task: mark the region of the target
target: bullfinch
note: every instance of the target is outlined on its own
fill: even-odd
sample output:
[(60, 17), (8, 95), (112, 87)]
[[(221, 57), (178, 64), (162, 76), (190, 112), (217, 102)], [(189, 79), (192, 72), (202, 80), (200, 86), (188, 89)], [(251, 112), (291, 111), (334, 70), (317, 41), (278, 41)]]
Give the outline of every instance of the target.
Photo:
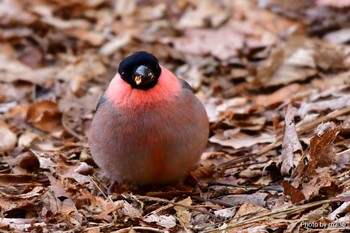
[(147, 52), (141, 51), (126, 57), (119, 65), (118, 72), (111, 81), (103, 96), (99, 99), (94, 117), (92, 121), (89, 136), (90, 151), (95, 162), (110, 179), (118, 183), (126, 182), (136, 185), (170, 184), (182, 179), (194, 168), (206, 146), (209, 132), (208, 118), (204, 107), (198, 98), (194, 95), (190, 85), (177, 77), (165, 67), (159, 65), (157, 58)]

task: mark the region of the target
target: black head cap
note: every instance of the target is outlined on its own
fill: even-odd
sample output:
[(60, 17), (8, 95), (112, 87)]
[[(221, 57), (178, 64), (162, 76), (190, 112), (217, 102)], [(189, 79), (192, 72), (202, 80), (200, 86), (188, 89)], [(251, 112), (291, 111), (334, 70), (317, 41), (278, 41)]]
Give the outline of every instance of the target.
[(155, 86), (161, 73), (161, 67), (159, 66), (157, 58), (151, 54), (143, 51), (141, 51), (131, 55), (127, 57), (120, 63), (118, 71), (122, 79), (131, 85), (133, 88), (146, 90)]

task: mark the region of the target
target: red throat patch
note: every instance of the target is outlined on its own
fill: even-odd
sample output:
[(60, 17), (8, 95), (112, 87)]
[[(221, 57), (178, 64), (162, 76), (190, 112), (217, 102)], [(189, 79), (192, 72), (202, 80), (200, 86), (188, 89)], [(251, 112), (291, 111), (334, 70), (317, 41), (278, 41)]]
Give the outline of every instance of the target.
[(147, 90), (143, 90), (132, 88), (129, 84), (122, 80), (119, 74), (115, 75), (107, 89), (106, 94), (107, 98), (115, 104), (119, 108), (130, 108), (135, 109), (145, 106), (154, 104), (158, 104), (172, 100), (176, 96), (180, 94), (181, 90), (181, 86), (180, 82), (172, 72), (161, 66), (162, 71), (157, 83), (154, 87)]

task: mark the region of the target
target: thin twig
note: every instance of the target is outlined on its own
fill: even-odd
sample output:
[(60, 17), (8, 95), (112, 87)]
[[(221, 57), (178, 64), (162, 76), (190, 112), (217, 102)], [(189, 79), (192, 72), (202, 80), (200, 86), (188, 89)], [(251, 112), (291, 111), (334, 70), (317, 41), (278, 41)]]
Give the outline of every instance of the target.
[(103, 191), (98, 185), (93, 178), (89, 175), (89, 177), (92, 181), (93, 183), (105, 198), (106, 199), (108, 199), (112, 204), (113, 202), (113, 200), (103, 192)]
[(331, 198), (333, 199), (319, 201), (302, 205), (298, 206), (294, 206), (287, 209), (278, 210), (270, 213), (259, 216), (249, 219), (233, 224), (228, 225), (222, 228), (218, 228), (205, 231), (202, 232), (204, 233), (216, 232), (231, 229), (253, 224), (253, 223), (260, 222), (269, 218), (274, 218), (283, 215), (290, 214), (294, 213), (298, 211), (325, 204), (327, 204), (340, 201), (340, 199), (338, 198)]
[(203, 214), (206, 214), (210, 216), (216, 220), (216, 221), (218, 220), (215, 215), (206, 210), (199, 209), (195, 207), (186, 205), (179, 203), (174, 202), (169, 200), (155, 197), (144, 196), (138, 195), (136, 195), (134, 196), (140, 199), (151, 201), (156, 201), (165, 203), (174, 205), (175, 206), (180, 206), (194, 211), (199, 212)]

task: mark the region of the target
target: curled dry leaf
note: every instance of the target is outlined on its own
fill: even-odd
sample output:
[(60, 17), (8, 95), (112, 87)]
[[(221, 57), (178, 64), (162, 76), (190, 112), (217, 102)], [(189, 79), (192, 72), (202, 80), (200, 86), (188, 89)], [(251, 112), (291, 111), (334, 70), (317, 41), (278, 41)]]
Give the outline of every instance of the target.
[(252, 216), (250, 217), (255, 216), (259, 214), (262, 214), (262, 212), (266, 212), (267, 209), (266, 209), (262, 207), (248, 202), (247, 204), (247, 202), (240, 206), (240, 207), (237, 211), (235, 215), (235, 218), (239, 218), (241, 216), (247, 216), (247, 214), (251, 215)]
[(161, 215), (151, 214), (143, 219), (145, 222), (154, 223), (167, 229), (174, 228), (172, 227), (176, 226), (176, 220), (174, 216), (170, 215)]
[(282, 161), (281, 172), (282, 175), (288, 175), (291, 169), (294, 165), (294, 163), (298, 164), (297, 163), (300, 159), (296, 160), (296, 152), (300, 155), (302, 151), (302, 147), (297, 134), (295, 125), (294, 120), (294, 118), (296, 110), (290, 103), (287, 108), (287, 111), (285, 117), (285, 126), (282, 145), (282, 150), (281, 157)]
[(298, 115), (303, 118), (308, 112), (313, 111), (323, 111), (328, 109), (332, 110), (341, 109), (346, 107), (350, 107), (350, 95), (345, 95), (337, 98), (332, 99), (328, 100), (320, 101), (312, 103), (302, 103), (297, 113), (297, 115)]
[[(180, 38), (174, 39), (174, 45), (176, 49), (185, 53), (197, 55), (204, 55), (209, 53), (221, 60), (226, 60), (226, 59), (234, 57), (238, 55), (238, 50), (242, 48), (244, 44), (244, 37), (239, 31), (235, 29), (233, 25), (225, 25), (225, 26), (215, 30), (211, 29), (210, 30), (204, 29), (195, 29), (187, 30), (184, 37)], [(220, 41), (220, 43), (216, 42)]]
[(93, 173), (93, 167), (84, 162), (81, 162), (79, 166), (74, 170), (74, 172), (84, 175), (89, 175)]
[(10, 151), (14, 149), (17, 142), (17, 137), (15, 133), (11, 131), (6, 123), (0, 120), (0, 153), (2, 152), (6, 152)]
[(305, 196), (302, 191), (292, 185), (288, 182), (287, 181), (283, 181), (282, 184), (284, 190), (284, 194), (290, 196), (292, 203), (297, 204), (295, 203), (300, 203), (300, 202), (305, 200)]
[(340, 215), (343, 213), (348, 213), (350, 210), (350, 202), (348, 201), (346, 201), (334, 211), (328, 215), (328, 219), (329, 218), (332, 220), (336, 220), (339, 216)]
[(27, 10), (24, 6), (24, 4), (21, 4), (19, 0), (5, 0), (0, 2), (0, 24), (4, 25), (13, 23), (17, 23), (21, 24), (28, 25), (34, 22), (37, 18), (35, 15), (27, 11)]
[(22, 153), (17, 156), (16, 159), (16, 164), (20, 167), (31, 171), (36, 169), (40, 167), (40, 163), (38, 158), (36, 155), (29, 151)]
[(312, 171), (320, 167), (326, 167), (331, 165), (335, 163), (336, 156), (333, 150), (333, 143), (340, 130), (333, 122), (328, 122), (318, 126), (317, 129), (316, 135), (311, 139), (310, 144), (310, 164), (309, 171), (314, 172)]
[(198, 6), (194, 9), (188, 10), (184, 14), (179, 21), (177, 26), (182, 29), (184, 28), (203, 27), (208, 25), (208, 21), (212, 26), (216, 27), (220, 25), (227, 19), (229, 15), (229, 11), (224, 6), (220, 6), (216, 1), (198, 1)]
[(350, 1), (348, 0), (317, 0), (316, 3), (317, 5), (324, 6), (328, 6), (340, 8), (349, 7), (350, 5)]
[(337, 31), (326, 34), (324, 37), (325, 40), (334, 43), (345, 43), (350, 41), (350, 29), (348, 28), (344, 29), (342, 29)]
[(63, 214), (66, 218), (67, 221), (76, 226), (80, 226), (82, 222), (82, 217), (80, 213), (78, 211), (74, 203), (70, 197), (66, 192), (62, 186), (59, 180), (57, 180), (53, 177), (49, 175), (50, 185), (51, 183), (50, 190), (52, 192), (47, 192), (48, 198), (45, 200), (49, 203), (46, 203), (51, 212), (55, 214), (58, 213)]
[(22, 147), (28, 148), (31, 147), (34, 141), (34, 140), (39, 138), (39, 135), (32, 132), (27, 131), (22, 134), (21, 135), (18, 140), (18, 145)]
[[(177, 217), (180, 222), (182, 226), (187, 226), (190, 224), (192, 215), (188, 209), (182, 206), (177, 206), (177, 204), (174, 208), (176, 212)], [(187, 197), (187, 198), (178, 202), (178, 203), (189, 206), (192, 204), (192, 200), (191, 197)]]
[[(303, 194), (304, 194), (305, 200), (310, 200), (310, 198), (317, 196), (321, 192), (326, 193), (332, 196), (339, 194), (341, 190), (341, 188), (330, 175), (331, 167), (332, 164), (335, 164), (336, 158), (335, 152), (333, 150), (333, 143), (340, 130), (333, 122), (328, 122), (318, 126), (315, 136), (311, 139), (310, 144), (310, 160), (308, 165), (304, 165), (305, 161), (303, 160), (300, 161), (298, 167), (298, 173), (294, 178), (293, 187), (299, 187)], [(296, 201), (300, 199), (295, 197)]]
[[(271, 143), (275, 141), (275, 137), (267, 134), (265, 133), (255, 136), (251, 136), (247, 134), (243, 133), (230, 131), (228, 129), (228, 132), (218, 133), (211, 137), (208, 141), (219, 144), (223, 146), (227, 146), (232, 147), (236, 149), (244, 147), (248, 147), (254, 145), (258, 143)], [(230, 133), (233, 132), (233, 134)]]
[(266, 193), (255, 193), (251, 194), (243, 194), (227, 195), (220, 198), (218, 199), (233, 206), (241, 205), (245, 203), (253, 204), (257, 206), (262, 206), (260, 207), (266, 206), (266, 199), (268, 196), (268, 194)]
[(258, 95), (255, 100), (257, 104), (265, 106), (267, 106), (288, 100), (289, 100), (297, 93), (302, 89), (301, 85), (297, 84), (290, 84), (290, 85), (283, 87), (279, 89), (273, 93), (269, 95)]
[(234, 208), (219, 209), (221, 210), (214, 211), (215, 216), (219, 219), (224, 219), (222, 220), (230, 219), (235, 215), (236, 211), (236, 207), (232, 207)]
[(1, 228), (5, 228), (8, 230), (14, 230), (14, 232), (25, 232), (29, 229), (33, 227), (38, 228), (42, 228), (46, 227), (46, 223), (45, 222), (37, 223), (32, 223), (36, 221), (35, 220), (34, 218), (29, 219), (15, 218), (1, 218), (0, 221), (0, 226)]
[(27, 121), (32, 124), (37, 128), (46, 132), (50, 132), (52, 133), (63, 130), (61, 123), (62, 114), (59, 110), (57, 103), (54, 102), (50, 100), (44, 100), (36, 103), (30, 106), (28, 110), (27, 117)]

